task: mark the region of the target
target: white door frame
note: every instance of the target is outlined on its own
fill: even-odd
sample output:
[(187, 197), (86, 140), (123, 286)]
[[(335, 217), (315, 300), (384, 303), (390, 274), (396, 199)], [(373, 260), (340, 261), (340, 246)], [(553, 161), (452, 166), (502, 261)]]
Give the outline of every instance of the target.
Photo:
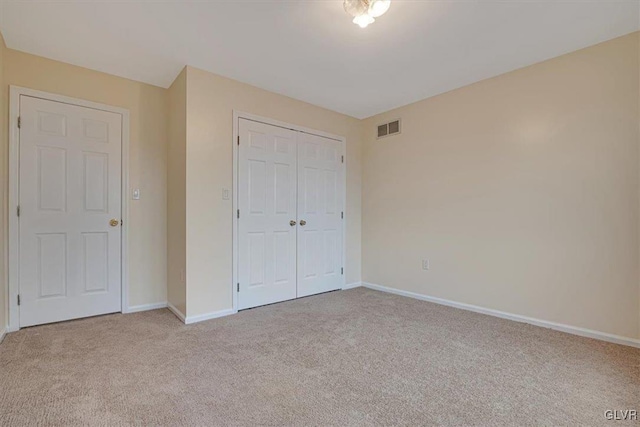
[(17, 212), (19, 197), (19, 137), (18, 124), (20, 96), (22, 95), (83, 107), (120, 114), (122, 118), (121, 183), (122, 216), (121, 239), (121, 312), (125, 313), (129, 312), (128, 301), (128, 292), (129, 288), (128, 277), (128, 215), (129, 133), (130, 120), (129, 110), (56, 94), (15, 86), (10, 86), (9, 131), (9, 184), (8, 207), (9, 236), (5, 249), (8, 254), (9, 316), (8, 332), (20, 330), (19, 317), (19, 307), (17, 301), (19, 290), (19, 230)]
[[(266, 124), (336, 140), (342, 143), (341, 156), (344, 156), (343, 190), (343, 208), (344, 212), (342, 244), (342, 264), (346, 274), (346, 228), (347, 210), (346, 211), (347, 175), (346, 139), (345, 137), (276, 120), (235, 110), (233, 112), (233, 137), (232, 141), (233, 151), (233, 185), (232, 192), (233, 196), (232, 225), (233, 240), (232, 247), (232, 281), (231, 285), (232, 293), (232, 304), (234, 313), (238, 311), (238, 303), (237, 286), (239, 274), (238, 231), (238, 220), (237, 216), (238, 206), (238, 191), (239, 147), (238, 143), (239, 133), (239, 119), (245, 119)], [(346, 275), (342, 274), (342, 285), (344, 288)]]

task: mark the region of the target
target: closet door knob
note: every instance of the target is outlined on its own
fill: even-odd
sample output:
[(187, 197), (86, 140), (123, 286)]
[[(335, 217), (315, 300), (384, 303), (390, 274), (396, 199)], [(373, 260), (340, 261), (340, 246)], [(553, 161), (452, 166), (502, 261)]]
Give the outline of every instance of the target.
[(292, 226), (292, 227), (296, 225), (296, 221), (292, 220), (288, 223)]
[(301, 220), (300, 223), (301, 226), (305, 226), (306, 225), (306, 221), (305, 220)]

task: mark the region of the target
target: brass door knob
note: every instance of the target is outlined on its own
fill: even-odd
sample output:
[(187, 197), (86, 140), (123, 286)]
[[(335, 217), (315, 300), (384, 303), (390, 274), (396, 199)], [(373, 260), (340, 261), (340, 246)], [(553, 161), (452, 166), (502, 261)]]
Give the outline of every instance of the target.
[(111, 225), (109, 226), (115, 227), (119, 225), (119, 221), (116, 219), (111, 219), (109, 223)]
[(306, 221), (305, 220), (301, 220), (300, 223), (301, 226), (305, 226), (306, 225)]
[(292, 220), (289, 222), (290, 226), (294, 226), (296, 225), (296, 221)]

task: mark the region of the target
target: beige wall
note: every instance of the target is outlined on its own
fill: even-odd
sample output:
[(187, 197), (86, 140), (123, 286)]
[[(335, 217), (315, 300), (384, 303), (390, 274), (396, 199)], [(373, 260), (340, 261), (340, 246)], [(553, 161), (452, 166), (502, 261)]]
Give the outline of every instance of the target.
[[(363, 152), (363, 281), (512, 313), (634, 338), (640, 337), (639, 236), (639, 39), (635, 33), (367, 119), (364, 123), (366, 135)], [(402, 118), (402, 135), (376, 141), (375, 125), (394, 118)], [(430, 259), (430, 271), (421, 270), (421, 259)]]
[(186, 136), (187, 111), (186, 100), (186, 67), (178, 76), (169, 89), (169, 131), (167, 173), (168, 184), (167, 191), (167, 239), (170, 243), (167, 248), (167, 272), (168, 277), (167, 290), (167, 301), (184, 315), (186, 315), (186, 284), (184, 275), (186, 270)]
[[(160, 88), (12, 50), (7, 48), (4, 53), (4, 85), (15, 85), (125, 108), (130, 111), (130, 123), (129, 180), (131, 188), (141, 188), (141, 200), (130, 200), (129, 207), (129, 306), (166, 302), (166, 190), (168, 110), (167, 90)], [(2, 166), (6, 167), (8, 148), (5, 140), (2, 151)], [(7, 192), (7, 174), (5, 169), (2, 174), (2, 189)], [(6, 225), (2, 230), (2, 241), (6, 241)]]
[[(4, 181), (0, 187), (0, 235), (2, 244), (0, 246), (0, 265), (2, 269), (0, 276), (0, 334), (4, 331), (8, 322), (8, 306), (7, 302), (8, 288), (8, 279), (7, 262), (5, 256), (7, 245), (6, 233), (8, 230), (7, 211), (8, 185)], [(6, 49), (5, 43), (2, 35), (0, 32), (0, 145), (2, 148), (0, 151), (0, 177), (5, 177), (8, 173), (8, 164), (7, 160), (8, 156), (8, 134), (7, 130), (8, 112), (8, 88), (4, 81), (4, 53)]]
[(222, 188), (232, 189), (232, 115), (234, 109), (347, 137), (347, 198), (346, 215), (347, 237), (346, 244), (347, 260), (345, 271), (347, 283), (360, 281), (360, 253), (361, 128), (359, 120), (200, 70), (187, 66), (187, 305), (188, 317), (232, 308), (232, 200), (221, 200)]

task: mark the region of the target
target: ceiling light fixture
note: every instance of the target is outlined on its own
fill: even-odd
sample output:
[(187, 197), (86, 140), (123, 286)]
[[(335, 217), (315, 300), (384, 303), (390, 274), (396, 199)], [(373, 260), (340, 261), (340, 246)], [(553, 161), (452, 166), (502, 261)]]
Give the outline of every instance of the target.
[(370, 24), (374, 22), (376, 18), (387, 12), (390, 6), (391, 0), (344, 0), (343, 4), (346, 12), (353, 17), (353, 22), (362, 28), (366, 28)]

